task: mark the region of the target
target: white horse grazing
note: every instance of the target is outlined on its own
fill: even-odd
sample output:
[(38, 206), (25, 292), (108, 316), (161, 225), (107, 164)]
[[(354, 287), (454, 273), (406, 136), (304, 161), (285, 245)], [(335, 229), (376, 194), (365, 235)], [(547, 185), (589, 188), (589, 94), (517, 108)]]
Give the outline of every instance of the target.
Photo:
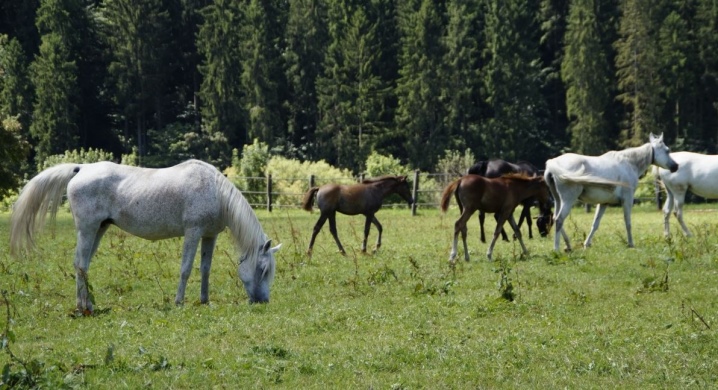
[(213, 252), (218, 234), (228, 227), (238, 248), (242, 252), (238, 272), (251, 302), (268, 302), (270, 288), (275, 272), (274, 254), (280, 246), (272, 248), (255, 214), (238, 189), (212, 165), (196, 160), (191, 160), (175, 166), (162, 169), (150, 169), (119, 165), (109, 162), (86, 164), (62, 164), (44, 170), (27, 183), (14, 206), (11, 221), (11, 251), (16, 254), (20, 249), (34, 247), (35, 232), (43, 225), (48, 209), (53, 220), (65, 192), (69, 200), (77, 232), (77, 243), (74, 264), (76, 272), (77, 309), (85, 315), (92, 314), (92, 304), (88, 298), (86, 279), (90, 262), (104, 233), (112, 225), (139, 237), (154, 240), (183, 236), (184, 240), (179, 283), (175, 300), (176, 305), (183, 303), (187, 283), (198, 246), (201, 240), (201, 303), (208, 302), (209, 276)]
[(598, 205), (591, 230), (584, 243), (584, 247), (589, 247), (608, 204), (619, 204), (623, 206), (624, 219), (627, 232), (628, 247), (634, 247), (631, 230), (631, 211), (639, 178), (645, 173), (651, 164), (666, 168), (675, 173), (679, 165), (671, 159), (668, 147), (664, 144), (662, 133), (658, 138), (650, 133), (650, 141), (642, 146), (618, 151), (610, 151), (600, 156), (590, 156), (568, 153), (547, 161), (544, 176), (556, 203), (554, 215), (556, 230), (554, 242), (554, 250), (559, 251), (560, 239), (559, 234), (563, 235), (567, 250), (571, 250), (569, 239), (562, 227), (577, 200)]
[(667, 194), (667, 198), (663, 208), (664, 218), (664, 233), (667, 238), (671, 236), (669, 224), (671, 212), (675, 206), (675, 214), (686, 236), (692, 236), (683, 219), (683, 207), (686, 193), (690, 191), (699, 196), (710, 199), (718, 199), (718, 155), (709, 155), (687, 152), (670, 153), (673, 160), (680, 165), (681, 169), (675, 172), (660, 168), (654, 168), (654, 172), (663, 184)]

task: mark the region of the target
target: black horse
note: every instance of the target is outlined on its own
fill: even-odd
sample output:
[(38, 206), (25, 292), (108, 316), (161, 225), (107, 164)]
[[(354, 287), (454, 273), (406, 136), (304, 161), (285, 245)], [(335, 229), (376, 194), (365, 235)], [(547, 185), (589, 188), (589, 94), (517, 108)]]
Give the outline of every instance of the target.
[[(534, 165), (526, 161), (520, 161), (516, 163), (512, 163), (501, 159), (492, 159), (487, 161), (481, 161), (469, 168), (467, 173), (478, 175), (489, 178), (494, 178), (502, 176), (506, 174), (521, 173), (530, 176), (539, 176), (540, 172)], [(529, 238), (533, 238), (530, 207), (536, 204), (536, 197), (530, 197), (521, 202), (523, 208), (518, 223), (519, 229), (525, 219), (529, 230)], [(539, 233), (542, 237), (547, 236), (550, 229), (552, 216), (540, 216), (536, 222)], [(481, 234), (481, 241), (486, 243), (484, 228), (485, 213), (480, 210), (479, 215)], [(508, 241), (507, 233), (502, 229), (501, 233), (503, 240)]]

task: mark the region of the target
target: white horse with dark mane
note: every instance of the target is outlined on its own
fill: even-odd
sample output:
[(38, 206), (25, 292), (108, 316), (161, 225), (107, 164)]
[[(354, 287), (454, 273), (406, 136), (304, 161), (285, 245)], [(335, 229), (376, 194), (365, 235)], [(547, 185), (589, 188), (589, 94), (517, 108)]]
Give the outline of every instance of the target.
[(667, 194), (666, 202), (663, 207), (664, 219), (664, 233), (667, 238), (671, 236), (669, 222), (671, 213), (675, 206), (675, 215), (686, 237), (692, 235), (683, 219), (683, 207), (687, 191), (707, 199), (718, 199), (718, 155), (707, 155), (689, 152), (677, 152), (670, 155), (680, 165), (681, 169), (675, 172), (660, 168), (654, 168), (654, 174), (662, 182)]
[(268, 302), (270, 288), (275, 272), (274, 254), (281, 246), (272, 247), (255, 214), (239, 190), (212, 165), (196, 160), (191, 160), (169, 168), (151, 169), (120, 165), (109, 162), (86, 164), (61, 164), (42, 171), (26, 184), (13, 208), (11, 220), (11, 251), (16, 254), (20, 249), (33, 247), (37, 230), (43, 225), (48, 209), (53, 220), (66, 192), (69, 201), (77, 232), (77, 243), (74, 264), (76, 272), (77, 310), (86, 315), (92, 313), (93, 308), (88, 296), (87, 276), (90, 262), (104, 233), (112, 224), (136, 236), (150, 240), (184, 236), (182, 260), (179, 283), (175, 299), (176, 305), (184, 302), (185, 289), (199, 244), (201, 241), (201, 284), (200, 301), (207, 304), (209, 297), (208, 287), (212, 257), (218, 234), (228, 227), (241, 254), (238, 272), (251, 302)]
[(556, 230), (554, 242), (554, 250), (559, 251), (560, 239), (559, 234), (563, 235), (567, 250), (571, 250), (570, 242), (563, 226), (574, 204), (578, 201), (597, 205), (592, 227), (584, 243), (584, 247), (589, 247), (608, 204), (622, 204), (629, 248), (634, 246), (631, 230), (631, 211), (639, 178), (645, 173), (651, 164), (676, 172), (678, 165), (671, 157), (668, 148), (664, 143), (662, 134), (657, 137), (651, 134), (649, 142), (641, 146), (618, 151), (611, 151), (599, 156), (587, 156), (571, 153), (565, 154), (547, 161), (544, 176), (556, 203), (554, 215)]

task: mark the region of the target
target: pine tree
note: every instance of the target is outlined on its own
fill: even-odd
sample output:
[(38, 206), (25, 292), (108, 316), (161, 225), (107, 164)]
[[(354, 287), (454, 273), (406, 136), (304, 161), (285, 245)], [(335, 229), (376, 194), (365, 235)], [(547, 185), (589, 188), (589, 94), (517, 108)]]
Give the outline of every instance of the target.
[(659, 43), (660, 79), (662, 85), (663, 97), (665, 101), (664, 114), (661, 121), (665, 126), (666, 138), (670, 140), (679, 139), (681, 144), (694, 137), (691, 131), (697, 123), (696, 116), (697, 96), (695, 86), (699, 84), (698, 76), (698, 59), (694, 48), (696, 43), (691, 29), (686, 19), (678, 11), (672, 10), (663, 21), (660, 27), (658, 39)]
[(333, 155), (327, 157), (329, 161), (339, 166), (356, 170), (361, 170), (368, 155), (372, 150), (378, 136), (384, 128), (381, 117), (386, 91), (378, 72), (381, 51), (376, 36), (376, 25), (369, 21), (363, 8), (349, 6), (345, 3), (337, 2), (330, 7), (330, 15), (335, 16), (331, 19), (330, 32), (331, 42), (328, 48), (324, 63), (324, 72), (317, 81), (320, 116), (317, 133), (319, 145), (324, 145), (324, 149), (334, 151)]
[(596, 0), (574, 0), (571, 5), (567, 28), (565, 52), (562, 64), (562, 77), (566, 85), (567, 112), (570, 120), (569, 130), (571, 134), (571, 147), (574, 152), (591, 155), (598, 155), (608, 150), (609, 124), (605, 115), (610, 106), (611, 97), (608, 59), (603, 47), (596, 12)]
[(537, 40), (534, 34), (536, 30), (535, 14), (527, 2), (519, 0), (489, 0), (486, 14), (487, 64), (483, 72), (488, 104), (491, 112), (482, 135), (483, 155), (503, 158), (509, 160), (525, 160), (536, 161), (546, 140), (546, 131), (540, 120), (545, 117), (545, 103), (540, 93), (540, 63)]
[(628, 117), (621, 134), (621, 142), (623, 146), (636, 146), (647, 142), (649, 132), (660, 133), (664, 130), (659, 120), (663, 102), (662, 103), (659, 73), (658, 42), (656, 38), (656, 27), (654, 21), (657, 4), (650, 0), (626, 0), (623, 4), (621, 21), (619, 30), (620, 38), (616, 43), (617, 54), (616, 61), (619, 93), (617, 97), (628, 110)]
[(441, 38), (443, 34), (441, 19), (433, 0), (408, 1), (400, 8), (399, 25), (401, 33), (399, 61), (400, 67), (396, 90), (398, 102), (395, 119), (400, 148), (391, 151), (394, 156), (407, 158), (411, 166), (420, 169), (430, 169), (434, 166), (440, 152), (433, 153), (429, 151), (442, 151), (446, 149), (449, 141), (442, 125), (443, 120), (442, 106), (439, 99), (441, 94), (440, 69), (443, 57), (441, 45)]
[(0, 200), (18, 188), (23, 175), (25, 158), (29, 149), (26, 134), (22, 122), (17, 118), (23, 118), (27, 121), (30, 111), (30, 103), (27, 79), (27, 71), (24, 64), (25, 58), (21, 46), (17, 39), (8, 40), (7, 36), (0, 34), (0, 161), (4, 162), (0, 166)]
[(168, 49), (171, 44), (169, 15), (161, 0), (109, 0), (103, 3), (102, 15), (106, 24), (105, 38), (112, 51), (113, 57), (109, 67), (109, 72), (114, 85), (114, 101), (122, 110), (124, 126), (124, 136), (126, 140), (134, 140), (141, 159), (149, 152), (147, 134), (149, 128), (162, 129), (165, 124), (166, 89), (171, 72), (168, 68)]
[(698, 0), (696, 16), (696, 42), (699, 64), (698, 75), (700, 79), (698, 92), (699, 96), (697, 106), (699, 111), (700, 125), (693, 135), (693, 140), (703, 140), (701, 149), (711, 153), (717, 153), (718, 127), (718, 2), (714, 0)]
[(202, 59), (199, 70), (203, 77), (199, 94), (201, 102), (201, 111), (204, 125), (210, 133), (221, 132), (226, 136), (232, 146), (237, 147), (242, 145), (245, 139), (244, 132), (246, 128), (247, 118), (242, 102), (243, 96), (240, 77), (242, 73), (241, 55), (239, 50), (240, 44), (240, 28), (242, 21), (241, 11), (236, 2), (231, 0), (217, 0), (202, 11), (204, 22), (201, 27), (198, 36), (197, 47)]
[(547, 104), (548, 121), (551, 125), (547, 127), (547, 142), (555, 153), (567, 145), (565, 134), (565, 130), (568, 126), (566, 95), (566, 89), (561, 76), (561, 65), (564, 54), (563, 48), (565, 40), (570, 0), (542, 0), (538, 15), (541, 33), (539, 44), (539, 49), (541, 60), (541, 92)]
[(311, 159), (316, 159), (320, 156), (312, 145), (315, 141), (315, 136), (319, 113), (316, 85), (318, 77), (323, 71), (323, 60), (328, 40), (326, 25), (327, 13), (324, 1), (316, 0), (297, 0), (291, 2), (287, 26), (285, 34), (286, 50), (284, 54), (285, 74), (288, 86), (289, 94), (287, 102), (289, 117), (287, 122), (288, 142), (301, 148), (299, 152), (301, 157), (307, 157)]
[(78, 105), (79, 97), (77, 59), (79, 54), (80, 38), (76, 22), (87, 18), (78, 0), (43, 0), (38, 11), (36, 23), (41, 35), (42, 42), (38, 56), (30, 66), (32, 83), (35, 89), (35, 98), (32, 123), (30, 127), (30, 133), (37, 141), (35, 146), (36, 160), (39, 163), (52, 154), (58, 154), (78, 147), (79, 135), (77, 123), (79, 114)]
[(8, 41), (7, 36), (0, 35), (0, 78), (0, 120), (10, 117), (18, 116), (18, 120), (25, 133), (29, 127), (30, 118), (32, 111), (32, 96), (30, 88), (28, 71), (25, 54), (18, 40), (13, 38)]
[(275, 16), (267, 13), (266, 4), (271, 2), (260, 0), (249, 0), (244, 11), (244, 20), (241, 38), (242, 44), (241, 49), (243, 70), (241, 80), (245, 98), (245, 109), (249, 115), (249, 127), (247, 131), (247, 137), (242, 143), (247, 143), (251, 140), (257, 138), (261, 141), (273, 144), (284, 135), (279, 109), (278, 92), (278, 52), (274, 49), (276, 43), (270, 33), (269, 19)]
[(445, 35), (443, 39), (444, 55), (443, 81), (441, 99), (446, 111), (444, 122), (445, 131), (449, 138), (448, 148), (452, 150), (463, 150), (474, 145), (478, 144), (479, 136), (478, 122), (481, 114), (481, 80), (480, 75), (481, 61), (482, 17), (479, 13), (478, 2), (471, 0), (452, 0), (447, 3), (448, 22)]

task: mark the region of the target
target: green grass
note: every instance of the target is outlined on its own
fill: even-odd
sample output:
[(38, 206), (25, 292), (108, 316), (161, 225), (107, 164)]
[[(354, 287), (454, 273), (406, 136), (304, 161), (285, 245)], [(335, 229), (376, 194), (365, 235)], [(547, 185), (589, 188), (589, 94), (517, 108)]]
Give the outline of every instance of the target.
[[(718, 221), (712, 205), (690, 207), (684, 215), (696, 237), (684, 239), (673, 220), (674, 241), (663, 240), (663, 218), (654, 206), (636, 206), (633, 213), (634, 250), (627, 247), (621, 210), (609, 209), (590, 249), (580, 249), (593, 216), (575, 208), (567, 225), (575, 250), (569, 254), (553, 254), (553, 238), (525, 239), (531, 255), (521, 259), (517, 243), (497, 242), (492, 263), (485, 260), (486, 245), (479, 242), (476, 216), (469, 225), (470, 263), (464, 262), (462, 252), (454, 268), (447, 262), (457, 211), (455, 207), (445, 215), (426, 209), (413, 218), (408, 210), (383, 210), (377, 215), (384, 227), (383, 247), (374, 255), (360, 255), (364, 217), (338, 216), (339, 234), (349, 256), (340, 256), (326, 226), (318, 237), (311, 260), (304, 255), (317, 213), (281, 210), (257, 212), (267, 234), (284, 245), (277, 257), (277, 273), (269, 305), (250, 305), (236, 274), (236, 257), (226, 234), (222, 235), (215, 254), (210, 283), (210, 305), (199, 305), (199, 274), (196, 260), (183, 308), (173, 304), (179, 271), (180, 239), (151, 242), (128, 236), (113, 227), (105, 237), (88, 273), (96, 301), (96, 316), (83, 318), (72, 317), (75, 302), (73, 258), (75, 242), (73, 219), (61, 212), (54, 233), (47, 227), (34, 254), (18, 259), (7, 255), (9, 214), (0, 214), (0, 289), (5, 290), (12, 307), (10, 328), (14, 336), (7, 347), (20, 361), (36, 363), (37, 369), (28, 373), (4, 351), (0, 351), (0, 368), (8, 363), (12, 380), (35, 380), (50, 387), (123, 388), (408, 388), (706, 388), (718, 384), (718, 339), (715, 332), (718, 303)], [(503, 275), (513, 286), (513, 302), (503, 298), (499, 283)], [(7, 328), (4, 304), (0, 321), (2, 332)], [(493, 229), (493, 218), (487, 218), (487, 228)], [(377, 234), (372, 227), (371, 249)]]

